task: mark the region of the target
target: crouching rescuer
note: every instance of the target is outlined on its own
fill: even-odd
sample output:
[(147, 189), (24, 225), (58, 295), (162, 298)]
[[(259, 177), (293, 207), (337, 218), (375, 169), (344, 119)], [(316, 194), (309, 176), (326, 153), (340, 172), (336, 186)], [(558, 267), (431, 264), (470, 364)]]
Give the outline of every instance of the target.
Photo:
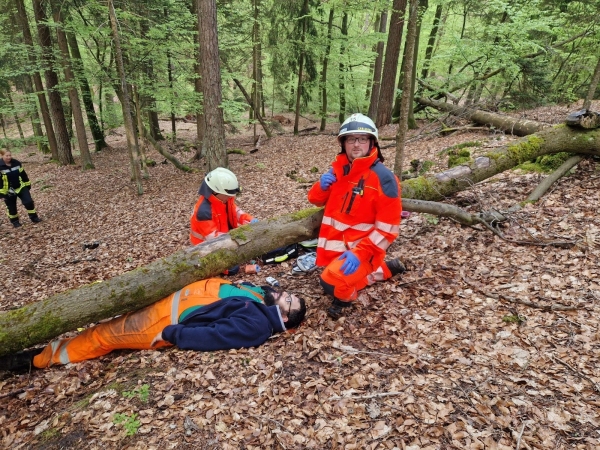
[(378, 130), (370, 118), (361, 114), (353, 114), (342, 124), (337, 137), (341, 149), (330, 169), (313, 185), (308, 194), (308, 201), (317, 206), (324, 206), (324, 215), (319, 234), (316, 264), (325, 267), (320, 277), (320, 282), (326, 293), (334, 297), (327, 314), (334, 319), (341, 318), (344, 308), (351, 306), (358, 296), (358, 292), (366, 286), (404, 272), (406, 267), (397, 259), (384, 261), (387, 249), (398, 235), (402, 209), (400, 184), (398, 179), (383, 163), (384, 159), (378, 143)]

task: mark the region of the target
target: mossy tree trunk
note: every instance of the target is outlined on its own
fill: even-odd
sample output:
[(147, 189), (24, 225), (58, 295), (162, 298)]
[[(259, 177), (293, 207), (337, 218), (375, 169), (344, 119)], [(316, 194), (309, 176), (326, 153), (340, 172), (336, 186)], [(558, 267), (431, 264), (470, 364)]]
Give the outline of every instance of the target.
[(454, 193), (467, 189), (473, 185), (539, 156), (563, 152), (588, 155), (600, 155), (600, 129), (586, 130), (571, 128), (564, 125), (557, 125), (522, 138), (510, 144), (496, 149), (483, 156), (478, 157), (469, 164), (454, 167), (442, 173), (405, 180), (402, 186), (402, 197), (430, 201), (437, 201)]
[(231, 233), (200, 245), (187, 248), (172, 255), (103, 282), (98, 282), (52, 296), (19, 309), (0, 313), (0, 357), (50, 340), (61, 334), (98, 321), (141, 308), (167, 296), (190, 283), (222, 273), (225, 269), (257, 257), (277, 247), (316, 237), (322, 218), (322, 209), (308, 209), (294, 214), (282, 216), (235, 229)]

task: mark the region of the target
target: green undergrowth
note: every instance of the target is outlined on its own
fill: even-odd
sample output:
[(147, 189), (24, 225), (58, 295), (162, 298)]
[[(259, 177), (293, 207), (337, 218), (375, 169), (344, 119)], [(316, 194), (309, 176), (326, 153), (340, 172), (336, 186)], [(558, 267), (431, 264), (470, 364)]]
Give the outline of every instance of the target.
[(546, 173), (550, 173), (554, 171), (568, 159), (573, 155), (570, 153), (563, 152), (554, 154), (539, 156), (534, 160), (525, 162), (517, 167), (525, 172)]

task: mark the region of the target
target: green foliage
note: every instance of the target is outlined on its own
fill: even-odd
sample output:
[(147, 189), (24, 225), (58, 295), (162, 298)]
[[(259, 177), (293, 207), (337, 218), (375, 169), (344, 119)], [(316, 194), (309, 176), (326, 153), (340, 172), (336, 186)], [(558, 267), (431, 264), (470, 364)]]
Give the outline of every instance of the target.
[[(410, 167), (411, 165), (412, 172), (417, 174), (417, 176), (420, 176), (426, 173), (435, 163), (433, 161), (425, 160), (423, 161), (416, 159), (410, 161)], [(408, 170), (407, 173), (411, 173)]]
[(471, 160), (471, 154), (469, 150), (462, 148), (464, 149), (454, 149), (448, 151), (448, 169), (468, 162)]
[(479, 147), (483, 144), (479, 141), (470, 141), (466, 142), (454, 145), (442, 150), (438, 153), (441, 156), (445, 154), (447, 154), (451, 151), (456, 150), (460, 150), (465, 148), (474, 147)]
[(508, 323), (515, 323), (519, 325), (520, 325), (526, 321), (526, 318), (520, 315), (514, 314), (510, 314), (512, 315), (505, 315), (502, 319), (503, 322)]
[(113, 417), (113, 423), (117, 424), (117, 425), (121, 424), (126, 431), (126, 436), (131, 436), (137, 433), (138, 430), (141, 425), (141, 423), (137, 418), (138, 415), (135, 413), (130, 414), (132, 415), (117, 413)]
[(426, 219), (427, 223), (430, 225), (437, 225), (439, 222), (439, 217), (434, 215), (424, 213), (423, 215)]
[(137, 396), (142, 403), (146, 403), (149, 398), (149, 384), (144, 384), (141, 386), (137, 387), (131, 391), (123, 391), (122, 394), (125, 398), (129, 398), (129, 399), (133, 398)]
[(566, 160), (572, 156), (572, 154), (564, 152), (554, 154), (539, 156), (534, 160), (525, 162), (517, 167), (523, 170), (529, 172), (546, 173), (550, 173), (554, 171), (563, 164)]

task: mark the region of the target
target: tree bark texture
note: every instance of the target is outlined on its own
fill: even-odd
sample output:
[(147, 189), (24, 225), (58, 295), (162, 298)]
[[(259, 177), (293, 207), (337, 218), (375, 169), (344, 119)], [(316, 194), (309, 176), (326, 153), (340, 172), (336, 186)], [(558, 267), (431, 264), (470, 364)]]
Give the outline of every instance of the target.
[(326, 127), (328, 106), (327, 91), (327, 72), (331, 49), (333, 23), (334, 17), (334, 10), (332, 7), (329, 12), (326, 47), (324, 55), (320, 82), (321, 96), (321, 118), (320, 131), (324, 131)]
[(58, 84), (58, 75), (53, 69), (53, 51), (50, 31), (47, 25), (47, 17), (43, 6), (40, 0), (33, 0), (33, 5), (39, 38), (42, 49), (42, 55), (44, 63), (44, 71), (50, 107), (49, 109), (55, 135), (57, 147), (57, 159), (63, 166), (74, 163), (71, 151), (69, 138), (64, 111), (62, 104), (61, 96), (57, 88)]
[(347, 12), (344, 12), (342, 18), (341, 32), (342, 36), (342, 40), (340, 44), (339, 80), (339, 106), (338, 119), (340, 124), (344, 122), (346, 114), (346, 91), (345, 93), (346, 75), (347, 69), (343, 59), (346, 58), (346, 46), (348, 31), (348, 16)]
[(129, 88), (126, 78), (117, 21), (113, 1), (109, 0), (108, 4), (115, 55), (115, 60), (120, 82), (119, 90), (121, 94), (120, 98), (129, 152), (132, 178), (136, 185), (138, 195), (143, 194), (143, 188), (141, 178), (138, 142), (137, 134), (134, 128), (131, 107)]
[(228, 159), (225, 144), (225, 133), (223, 111), (221, 107), (222, 98), (220, 65), (218, 44), (217, 27), (216, 0), (198, 0), (198, 13), (200, 20), (200, 47), (203, 96), (203, 109), (205, 120), (204, 138), (202, 146), (205, 159), (207, 163), (207, 170), (210, 171), (218, 167), (228, 167)]
[[(196, 76), (194, 83), (194, 89), (199, 102), (203, 92), (202, 81), (202, 76), (200, 46), (200, 42), (201, 30), (200, 26), (201, 20), (198, 4), (200, 0), (192, 0), (192, 10), (193, 14), (196, 19), (196, 30), (195, 41), (196, 47), (195, 54), (194, 69)], [(200, 159), (202, 156), (202, 145), (204, 138), (205, 120), (203, 110), (198, 107), (196, 115), (196, 130), (197, 134), (196, 139), (196, 150), (195, 159)]]
[[(376, 50), (377, 54), (374, 64), (373, 76), (370, 99), (368, 113), (368, 117), (375, 118), (377, 113), (381, 82), (383, 60), (385, 44), (383, 40), (377, 42)], [(385, 10), (381, 13), (379, 31), (383, 36), (386, 33), (387, 27), (388, 12)]]
[(96, 116), (93, 102), (93, 98), (90, 86), (86, 77), (82, 58), (79, 50), (79, 46), (75, 34), (71, 32), (67, 32), (67, 39), (72, 57), (73, 69), (81, 90), (83, 103), (85, 108), (89, 126), (94, 140), (96, 152), (109, 147), (105, 141), (104, 134)]
[(409, 15), (405, 48), (406, 60), (404, 65), (405, 75), (403, 78), (402, 95), (400, 105), (399, 120), (399, 124), (396, 141), (396, 150), (394, 172), (398, 177), (401, 177), (402, 172), (405, 143), (408, 127), (408, 115), (411, 99), (411, 95), (412, 77), (408, 74), (412, 74), (415, 61), (412, 56), (416, 47), (417, 31), (418, 8), (419, 0), (410, 0), (409, 7)]
[[(41, 77), (37, 70), (32, 75), (43, 121), (50, 149), (53, 159), (58, 159), (58, 152), (56, 139), (49, 111), (48, 104), (46, 100), (44, 88)], [(24, 5), (23, 0), (14, 0), (18, 11), (18, 15), (23, 35), (24, 43), (29, 47), (28, 52), (30, 61), (33, 67), (37, 66), (33, 45), (33, 41), (29, 26), (29, 22)]]
[(61, 96), (58, 88), (58, 75), (53, 69), (54, 61), (52, 44), (50, 31), (47, 25), (47, 17), (41, 0), (33, 0), (34, 15), (37, 23), (37, 27), (44, 63), (44, 70), (50, 106), (50, 114), (52, 118), (57, 145), (57, 160), (63, 165), (67, 165), (75, 163), (71, 152), (70, 141)]
[(180, 251), (175, 254), (106, 281), (91, 284), (59, 294), (16, 310), (0, 313), (0, 356), (16, 352), (22, 349), (48, 341), (63, 333), (94, 322), (141, 308), (163, 298), (193, 282), (219, 274), (227, 268), (259, 256), (280, 246), (316, 237), (322, 218), (322, 209), (309, 209), (294, 214), (282, 216), (252, 225), (238, 228), (216, 239)]
[(247, 92), (241, 83), (235, 77), (233, 80), (238, 87), (248, 103), (252, 110), (256, 119), (260, 123), (268, 138), (272, 138), (272, 134), (260, 112), (260, 104), (252, 99)]
[(417, 127), (414, 115), (414, 108), (413, 108), (417, 74), (416, 72), (418, 60), (419, 46), (421, 32), (421, 28), (423, 17), (428, 7), (428, 0), (417, 1), (417, 16), (416, 21), (417, 21), (415, 33), (415, 41), (412, 56), (412, 67), (410, 73), (410, 79), (411, 83), (409, 89), (410, 96), (408, 106), (408, 125), (409, 129), (416, 129)]
[(588, 88), (587, 94), (584, 100), (583, 109), (589, 109), (591, 105), (591, 101), (593, 100), (597, 87), (600, 81), (600, 58), (599, 58), (593, 74), (592, 79)]
[(390, 23), (383, 70), (380, 88), (379, 98), (377, 108), (377, 115), (374, 120), (377, 126), (380, 127), (391, 123), (392, 109), (395, 96), (394, 94), (398, 64), (399, 54), (404, 23), (404, 16), (407, 4), (407, 0), (394, 0)]
[(428, 75), (429, 67), (433, 53), (433, 52), (441, 18), (443, 8), (443, 4), (438, 4), (436, 8), (435, 16), (434, 17), (431, 31), (428, 39), (428, 43), (426, 48), (421, 75), (421, 78), (425, 79)]
[(65, 81), (68, 85), (68, 93), (75, 126), (77, 139), (81, 157), (81, 165), (83, 170), (94, 169), (94, 165), (92, 161), (87, 140), (86, 132), (81, 105), (75, 82), (75, 78), (71, 64), (71, 60), (66, 36), (63, 28), (64, 24), (63, 16), (61, 12), (62, 5), (56, 0), (51, 0), (53, 19), (56, 25), (56, 33), (58, 46), (62, 55), (62, 61), (64, 72)]
[(294, 135), (298, 135), (299, 129), (299, 124), (301, 100), (301, 95), (303, 88), (303, 82), (302, 84), (305, 55), (305, 43), (307, 26), (308, 0), (304, 0), (303, 7), (300, 14), (302, 22), (302, 27), (300, 43), (300, 50), (298, 67), (298, 77), (296, 93), (296, 99), (295, 114), (294, 127), (293, 129)]
[(511, 117), (466, 107), (454, 105), (425, 98), (417, 98), (416, 101), (422, 105), (428, 106), (466, 118), (478, 123), (486, 125), (491, 125), (508, 133), (518, 136), (526, 136), (537, 132), (551, 125), (535, 121), (521, 119), (517, 120)]
[(600, 155), (600, 129), (586, 130), (571, 128), (564, 125), (557, 125), (522, 138), (505, 146), (497, 148), (483, 156), (478, 157), (469, 164), (457, 166), (441, 173), (405, 180), (402, 186), (402, 197), (431, 201), (438, 201), (457, 192), (467, 189), (473, 185), (511, 168), (540, 156), (562, 152), (589, 155)]

